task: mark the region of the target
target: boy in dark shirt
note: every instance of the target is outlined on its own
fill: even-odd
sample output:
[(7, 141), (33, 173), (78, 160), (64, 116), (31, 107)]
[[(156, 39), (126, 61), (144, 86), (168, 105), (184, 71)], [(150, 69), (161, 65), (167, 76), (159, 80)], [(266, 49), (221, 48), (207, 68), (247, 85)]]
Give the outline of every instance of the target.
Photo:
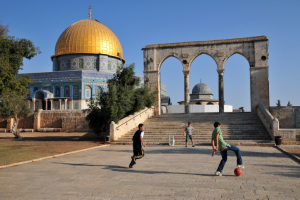
[(130, 158), (132, 159), (130, 164), (129, 167), (130, 168), (132, 168), (133, 165), (136, 164), (136, 159), (140, 159), (140, 158), (144, 157), (144, 152), (143, 147), (146, 147), (143, 140), (144, 133), (144, 129), (145, 129), (143, 124), (139, 124), (138, 128), (140, 129), (138, 130), (137, 130), (133, 136), (132, 140), (133, 142), (133, 151), (134, 155)]

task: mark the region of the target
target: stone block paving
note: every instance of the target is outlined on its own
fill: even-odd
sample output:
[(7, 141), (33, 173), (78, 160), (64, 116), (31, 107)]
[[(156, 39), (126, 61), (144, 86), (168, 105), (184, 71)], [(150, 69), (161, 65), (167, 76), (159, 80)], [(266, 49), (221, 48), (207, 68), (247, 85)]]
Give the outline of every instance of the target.
[(219, 151), (213, 158), (211, 147), (207, 146), (186, 147), (180, 146), (171, 147), (167, 146), (150, 146), (145, 148), (145, 157), (137, 161), (132, 169), (128, 168), (132, 151), (132, 146), (111, 146), (41, 161), (0, 170), (0, 199), (86, 199), (286, 199), (300, 199), (300, 165), (273, 147), (240, 147), (245, 167), (242, 176), (236, 177), (233, 172), (236, 165), (236, 159), (234, 153), (230, 152), (222, 177), (214, 176), (215, 171), (221, 159)]

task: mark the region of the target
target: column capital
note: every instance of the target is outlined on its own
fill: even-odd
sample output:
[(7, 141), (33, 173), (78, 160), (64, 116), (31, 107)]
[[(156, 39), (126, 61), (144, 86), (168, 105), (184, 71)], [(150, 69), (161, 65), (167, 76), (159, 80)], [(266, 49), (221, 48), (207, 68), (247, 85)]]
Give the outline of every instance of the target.
[(64, 99), (65, 103), (68, 99)]
[(190, 74), (191, 70), (183, 70), (183, 72), (184, 76), (188, 76)]
[(51, 102), (53, 102), (53, 99), (50, 99)]
[(59, 101), (60, 103), (62, 99), (59, 99)]
[(223, 75), (225, 71), (225, 69), (217, 69), (217, 71), (219, 75)]
[(37, 99), (33, 98), (32, 97), (32, 101), (35, 101)]
[(47, 102), (49, 100), (46, 98), (43, 99)]

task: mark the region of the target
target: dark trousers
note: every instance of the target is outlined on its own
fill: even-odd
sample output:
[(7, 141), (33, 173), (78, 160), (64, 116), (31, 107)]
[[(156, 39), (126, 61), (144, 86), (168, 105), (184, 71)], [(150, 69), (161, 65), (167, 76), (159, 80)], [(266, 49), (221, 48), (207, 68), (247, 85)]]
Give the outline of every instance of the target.
[(227, 151), (230, 150), (235, 152), (237, 159), (237, 165), (241, 165), (243, 164), (241, 156), (240, 149), (237, 147), (233, 145), (229, 144), (227, 144), (226, 149), (225, 149), (220, 152), (222, 156), (222, 159), (217, 170), (218, 171), (222, 172), (224, 167), (227, 160)]
[(143, 157), (144, 157), (144, 151), (142, 147), (140, 146), (142, 145), (135, 145), (134, 143), (133, 148), (134, 157), (135, 159), (139, 159)]

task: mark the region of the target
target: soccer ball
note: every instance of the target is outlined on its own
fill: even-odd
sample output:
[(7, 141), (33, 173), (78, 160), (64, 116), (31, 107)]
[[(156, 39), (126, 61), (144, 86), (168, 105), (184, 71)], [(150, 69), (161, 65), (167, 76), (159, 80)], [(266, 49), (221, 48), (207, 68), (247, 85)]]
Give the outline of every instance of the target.
[(237, 177), (238, 176), (242, 175), (242, 170), (240, 168), (236, 168), (234, 171), (234, 173)]

